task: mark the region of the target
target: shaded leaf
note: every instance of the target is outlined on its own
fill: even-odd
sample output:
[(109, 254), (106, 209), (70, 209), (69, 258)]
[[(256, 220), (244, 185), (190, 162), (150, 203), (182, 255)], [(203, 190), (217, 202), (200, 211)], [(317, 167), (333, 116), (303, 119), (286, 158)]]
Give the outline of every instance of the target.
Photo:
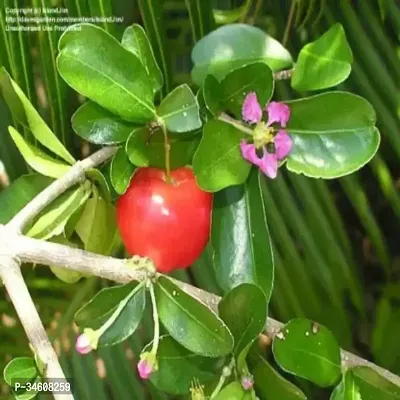
[(14, 215), (15, 215), (38, 194), (54, 181), (50, 178), (36, 173), (22, 176), (13, 182), (4, 190), (0, 192), (0, 224), (5, 224), (9, 222)]
[(199, 106), (196, 98), (187, 83), (179, 86), (167, 95), (160, 105), (157, 110), (158, 117), (162, 119), (170, 132), (188, 132), (198, 129), (202, 126), (199, 114)]
[(362, 400), (360, 392), (358, 387), (355, 383), (351, 370), (348, 370), (344, 375), (340, 383), (334, 390), (329, 400)]
[[(169, 335), (164, 335), (160, 339), (157, 356), (158, 369), (151, 374), (150, 380), (159, 390), (176, 395), (189, 393), (192, 383), (195, 380), (202, 384), (215, 378), (214, 374), (207, 371), (209, 360), (204, 358), (189, 351), (178, 343)], [(142, 351), (150, 351), (151, 343)]]
[(99, 342), (99, 347), (104, 346), (111, 346), (121, 342), (134, 333), (142, 318), (145, 306), (145, 289), (144, 285), (137, 282), (131, 282), (125, 285), (106, 288), (97, 293), (89, 302), (79, 309), (75, 315), (75, 321), (79, 327), (84, 328), (98, 329), (107, 323), (113, 322), (100, 337)]
[(309, 380), (322, 387), (330, 386), (336, 383), (340, 377), (341, 373), (341, 366), (340, 349), (336, 340), (332, 333), (326, 328), (311, 321), (306, 319), (293, 319), (282, 328), (280, 333), (275, 336), (273, 342), (273, 351), (275, 359), (279, 366), (284, 370), (298, 376)]
[(214, 195), (214, 199), (211, 240), (214, 253), (214, 264), (218, 283), (225, 292), (242, 283), (252, 283), (258, 285), (264, 292), (268, 301), (271, 294), (273, 285), (274, 271), (272, 248), (265, 213), (264, 205), (260, 187), (260, 175), (257, 170), (253, 169), (248, 180), (245, 185), (231, 187), (219, 192)]
[[(287, 159), (287, 167), (290, 171), (303, 174), (310, 177), (330, 179), (346, 175), (357, 170), (367, 163), (374, 155), (379, 147), (380, 137), (378, 130), (374, 127), (376, 119), (375, 113), (369, 102), (358, 96), (344, 92), (330, 92), (298, 100), (287, 102), (291, 110), (291, 114), (287, 129), (293, 138), (293, 148)], [(329, 109), (329, 113), (320, 111)]]
[(71, 119), (72, 127), (76, 134), (82, 138), (92, 143), (99, 144), (115, 144), (125, 142), (128, 138), (130, 134), (137, 126), (124, 121), (119, 117), (115, 115), (93, 102), (88, 101), (76, 110)]
[(257, 286), (252, 284), (244, 283), (234, 288), (222, 299), (218, 305), (219, 315), (229, 328), (234, 338), (235, 343), (233, 353), (237, 361), (237, 370), (242, 371), (245, 366), (245, 360), (250, 346), (263, 330), (267, 317), (267, 300), (262, 290)]
[(122, 46), (137, 56), (146, 70), (149, 77), (152, 82), (154, 92), (158, 92), (163, 86), (163, 76), (159, 67), (158, 66), (152, 49), (150, 43), (144, 30), (139, 24), (134, 24), (125, 29), (122, 39)]
[(120, 148), (112, 159), (110, 173), (110, 178), (113, 186), (115, 190), (118, 194), (124, 194), (129, 185), (135, 169), (135, 167), (130, 161), (126, 153), (124, 148)]
[(281, 44), (258, 28), (249, 25), (241, 24), (233, 24), (221, 27), (212, 32), (199, 41), (192, 50), (192, 58), (194, 65), (192, 72), (192, 78), (196, 84), (200, 86), (208, 74), (212, 74), (219, 80), (226, 76), (230, 71), (250, 63), (258, 61), (266, 63), (274, 72), (291, 65), (292, 61), (290, 54)]
[(218, 191), (229, 186), (241, 184), (246, 180), (250, 170), (250, 164), (243, 159), (239, 149), (239, 145), (245, 134), (238, 129), (231, 125), (219, 120), (210, 120), (204, 125), (202, 138), (193, 159), (193, 167), (198, 185), (204, 190), (212, 192)]
[(239, 382), (232, 382), (221, 390), (217, 396), (216, 395), (215, 400), (253, 400), (254, 398), (251, 391), (246, 391), (244, 390)]
[(9, 132), (13, 140), (24, 159), (34, 170), (46, 176), (57, 178), (65, 174), (70, 168), (70, 166), (59, 161), (49, 156), (45, 153), (39, 149), (35, 147), (29, 143), (11, 126), (9, 126)]
[(157, 306), (159, 317), (161, 321), (171, 336), (179, 343), (186, 348), (194, 353), (209, 357), (217, 357), (225, 355), (231, 352), (233, 347), (233, 339), (231, 334), (226, 326), (218, 316), (204, 305), (186, 293), (177, 286), (167, 277), (160, 276), (155, 287)]
[[(131, 162), (138, 167), (143, 167), (150, 166), (158, 168), (165, 168), (165, 153), (164, 136), (161, 130), (157, 130), (151, 134), (148, 128), (139, 128), (132, 133), (126, 144), (126, 152)], [(170, 164), (173, 169), (192, 163), (193, 156), (200, 141), (200, 135), (186, 134), (168, 134), (170, 146)]]
[(145, 69), (136, 56), (127, 50), (114, 38), (99, 27), (89, 24), (74, 25), (64, 32), (59, 41), (59, 54), (57, 58), (57, 64), (59, 72), (65, 81), (75, 90), (127, 121), (142, 123), (150, 122), (155, 115), (152, 86)]
[(292, 77), (291, 82), (292, 87), (297, 90), (318, 90), (327, 88), (338, 85), (348, 77), (351, 71), (351, 64), (353, 60), (352, 53), (346, 38), (345, 32), (341, 24), (334, 24), (330, 29), (314, 42), (308, 44), (301, 49)]

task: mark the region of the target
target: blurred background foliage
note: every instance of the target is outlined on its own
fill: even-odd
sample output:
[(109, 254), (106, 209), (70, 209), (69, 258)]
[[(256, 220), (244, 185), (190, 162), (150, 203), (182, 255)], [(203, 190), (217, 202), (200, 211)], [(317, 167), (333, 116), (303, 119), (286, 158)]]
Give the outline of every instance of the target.
[[(337, 89), (351, 91), (367, 98), (375, 108), (382, 137), (381, 148), (373, 160), (358, 173), (335, 181), (314, 180), (282, 172), (277, 180), (264, 185), (265, 206), (276, 255), (276, 281), (271, 303), (270, 315), (284, 322), (295, 316), (304, 316), (319, 321), (334, 332), (342, 346), (363, 356), (396, 373), (400, 374), (400, 252), (399, 248), (400, 226), (400, 122), (399, 118), (400, 76), (400, 8), (395, 0), (66, 0), (2, 0), (0, 4), (0, 64), (7, 69), (57, 135), (76, 157), (83, 157), (94, 148), (74, 134), (70, 122), (71, 115), (83, 101), (58, 75), (55, 64), (59, 31), (26, 33), (6, 31), (5, 7), (66, 7), (71, 17), (99, 16), (118, 17), (118, 22), (100, 24), (120, 40), (125, 27), (135, 22), (144, 25), (165, 78), (165, 92), (184, 81), (192, 84), (190, 77), (192, 44), (216, 27), (226, 23), (243, 22), (256, 25), (277, 39), (284, 40), (294, 59), (304, 44), (315, 39), (336, 21), (343, 24), (355, 58), (351, 77)], [(167, 399), (149, 384), (142, 384), (136, 376), (135, 361), (143, 346), (151, 340), (151, 321), (144, 321), (140, 332), (123, 344), (82, 357), (72, 351), (75, 335), (71, 320), (76, 309), (107, 283), (93, 278), (71, 285), (58, 281), (47, 268), (24, 268), (28, 284), (44, 322), (54, 340), (67, 374), (74, 376), (79, 399), (132, 399)], [(12, 118), (4, 101), (0, 96), (0, 190), (29, 170), (10, 139), (7, 128), (11, 124), (24, 131)], [(0, 370), (13, 357), (30, 353), (25, 335), (6, 296), (0, 297)], [(219, 294), (208, 249), (189, 271), (176, 273), (175, 277)], [(294, 98), (305, 94), (293, 92), (287, 82), (278, 82), (275, 95), (279, 99)], [(299, 382), (311, 399), (326, 399), (328, 394), (310, 389), (305, 382)], [(8, 398), (7, 388), (0, 385), (0, 397)]]

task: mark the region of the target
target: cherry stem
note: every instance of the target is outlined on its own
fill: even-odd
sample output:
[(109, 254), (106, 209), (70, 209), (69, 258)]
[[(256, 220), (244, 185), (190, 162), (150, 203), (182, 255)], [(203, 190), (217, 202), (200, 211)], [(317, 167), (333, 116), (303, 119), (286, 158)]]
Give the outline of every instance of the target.
[(231, 125), (245, 133), (251, 135), (253, 135), (253, 130), (242, 123), (242, 122), (235, 119), (224, 113), (221, 113), (218, 117), (218, 119)]
[(166, 177), (166, 182), (170, 184), (171, 182), (172, 184), (171, 178), (170, 157), (170, 151), (171, 145), (170, 145), (166, 127), (164, 122), (161, 123), (161, 128), (163, 132), (164, 138), (165, 161)]
[(154, 332), (154, 336), (152, 348), (151, 353), (155, 355), (157, 354), (159, 344), (160, 334), (160, 330), (159, 319), (156, 301), (154, 289), (154, 286), (152, 282), (149, 282), (149, 288), (152, 305), (153, 310)]

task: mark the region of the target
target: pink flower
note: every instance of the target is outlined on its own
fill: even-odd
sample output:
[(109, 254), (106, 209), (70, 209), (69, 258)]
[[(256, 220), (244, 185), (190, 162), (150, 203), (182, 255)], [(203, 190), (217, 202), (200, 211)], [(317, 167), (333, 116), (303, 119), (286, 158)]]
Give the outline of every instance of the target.
[(252, 389), (254, 384), (254, 380), (252, 376), (244, 376), (241, 378), (241, 382), (243, 389), (247, 391)]
[(84, 332), (83, 334), (79, 335), (76, 341), (75, 347), (76, 351), (80, 353), (81, 354), (87, 354), (93, 350), (90, 339)]
[(262, 117), (262, 109), (259, 103), (258, 104), (257, 96), (255, 92), (249, 92), (245, 98), (242, 108), (242, 116), (243, 120), (249, 123), (257, 123), (261, 121)]
[[(268, 121), (266, 125), (262, 121), (262, 109), (259, 103), (255, 92), (250, 92), (245, 98), (242, 109), (242, 116), (245, 121), (258, 124), (254, 132), (254, 140), (258, 143), (256, 148), (255, 143), (248, 143), (243, 140), (240, 144), (241, 155), (248, 161), (259, 167), (264, 174), (273, 179), (277, 176), (279, 161), (287, 157), (291, 150), (293, 143), (289, 134), (281, 128), (276, 135), (271, 134), (276, 130), (270, 126), (275, 123), (279, 123), (281, 127), (286, 127), (288, 121), (290, 117), (290, 109), (286, 104), (278, 102), (270, 102), (265, 108), (268, 114)], [(262, 149), (262, 156), (257, 155), (257, 148)], [(273, 143), (272, 150), (265, 147), (269, 143)]]
[(143, 379), (148, 379), (149, 377), (153, 371), (153, 365), (150, 363), (145, 359), (144, 360), (140, 360), (137, 366), (139, 374), (142, 380)]
[(271, 102), (266, 106), (266, 110), (268, 113), (268, 119), (267, 126), (269, 126), (276, 122), (280, 124), (282, 127), (286, 127), (286, 125), (290, 117), (290, 108), (286, 104), (279, 102)]

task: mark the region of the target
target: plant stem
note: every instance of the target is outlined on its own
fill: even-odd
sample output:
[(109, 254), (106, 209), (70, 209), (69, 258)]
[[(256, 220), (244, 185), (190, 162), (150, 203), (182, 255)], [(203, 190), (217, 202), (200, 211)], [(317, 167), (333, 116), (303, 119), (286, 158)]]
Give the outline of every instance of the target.
[(161, 122), (161, 128), (163, 132), (164, 138), (165, 161), (166, 177), (166, 182), (170, 184), (171, 182), (172, 184), (171, 178), (170, 157), (170, 150), (171, 146), (170, 145), (166, 127), (164, 122)]
[(219, 393), (224, 385), (227, 378), (231, 375), (233, 366), (234, 366), (234, 360), (232, 359), (228, 367), (224, 367), (217, 386), (213, 392), (210, 397), (210, 400), (214, 399)]
[(221, 113), (218, 117), (218, 119), (231, 125), (245, 133), (251, 135), (252, 137), (253, 133), (253, 130), (244, 125), (243, 123), (235, 119), (224, 113)]
[(292, 0), (292, 1), (287, 22), (285, 29), (284, 34), (282, 41), (282, 45), (285, 47), (286, 47), (289, 37), (290, 30), (293, 22), (295, 9), (296, 7), (297, 0)]
[(151, 353), (155, 355), (157, 354), (159, 344), (160, 334), (160, 330), (159, 319), (156, 301), (154, 289), (154, 286), (152, 282), (150, 282), (149, 288), (151, 300), (152, 302), (153, 315), (154, 327), (154, 336), (152, 348)]

